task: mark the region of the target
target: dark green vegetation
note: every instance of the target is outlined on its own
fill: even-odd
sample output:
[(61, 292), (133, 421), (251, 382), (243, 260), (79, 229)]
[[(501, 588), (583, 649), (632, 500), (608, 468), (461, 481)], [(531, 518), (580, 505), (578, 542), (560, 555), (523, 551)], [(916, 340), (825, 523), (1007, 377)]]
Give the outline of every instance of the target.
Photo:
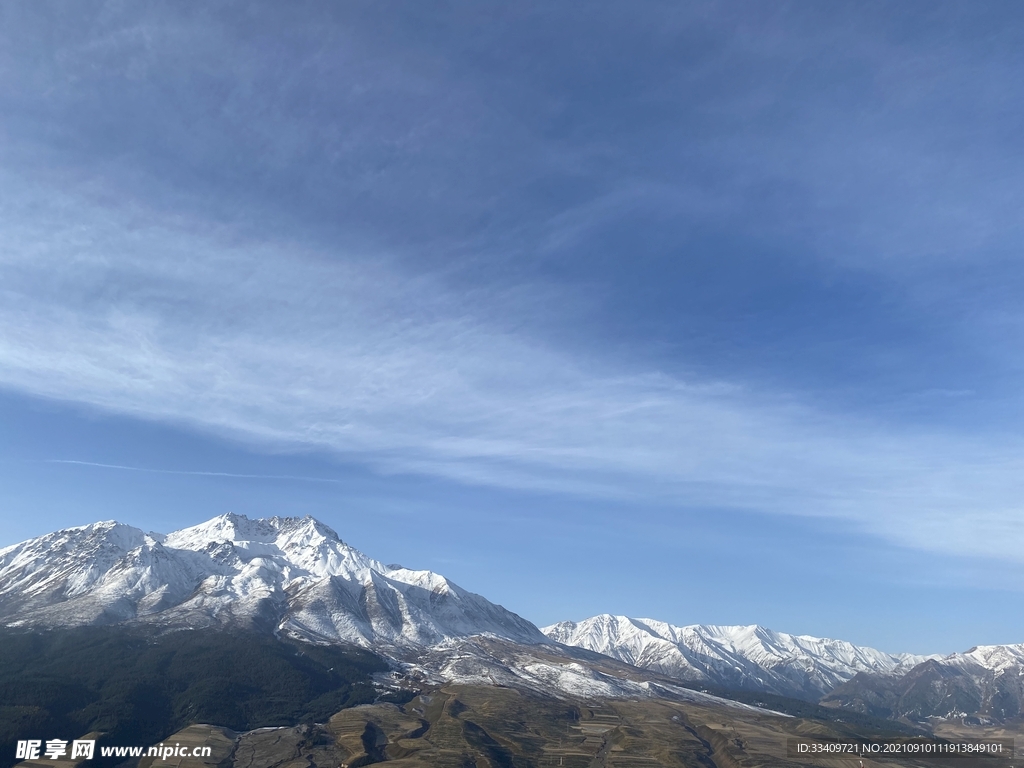
[(374, 701), (376, 693), (369, 676), (388, 667), (374, 654), (353, 649), (291, 643), (251, 632), (181, 631), (160, 634), (117, 627), (86, 627), (46, 631), (0, 630), (0, 767), (13, 764), (16, 739), (73, 739), (92, 731), (106, 732), (101, 744), (151, 745), (191, 723), (212, 723), (239, 730), (325, 720), (345, 707)]

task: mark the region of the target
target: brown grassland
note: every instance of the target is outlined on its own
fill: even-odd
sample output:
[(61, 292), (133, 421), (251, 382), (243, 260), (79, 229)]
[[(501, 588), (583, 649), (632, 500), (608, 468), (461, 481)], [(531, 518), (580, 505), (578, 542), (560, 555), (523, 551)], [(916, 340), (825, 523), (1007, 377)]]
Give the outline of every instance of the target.
[[(142, 758), (138, 768), (353, 768), (384, 762), (391, 768), (653, 768), (758, 768), (762, 766), (843, 768), (946, 765), (950, 768), (1011, 768), (1013, 759), (878, 760), (797, 758), (787, 755), (787, 739), (801, 737), (837, 740), (885, 739), (897, 734), (837, 723), (783, 716), (766, 711), (660, 700), (573, 701), (536, 695), (501, 687), (446, 685), (424, 691), (404, 705), (378, 703), (341, 710), (326, 723), (264, 729), (238, 734), (213, 726), (195, 725), (167, 737), (164, 742), (214, 747), (207, 760)], [(984, 729), (944, 723), (935, 728), (935, 734), (947, 738), (995, 736), (1016, 739), (1022, 732), (1021, 724)]]

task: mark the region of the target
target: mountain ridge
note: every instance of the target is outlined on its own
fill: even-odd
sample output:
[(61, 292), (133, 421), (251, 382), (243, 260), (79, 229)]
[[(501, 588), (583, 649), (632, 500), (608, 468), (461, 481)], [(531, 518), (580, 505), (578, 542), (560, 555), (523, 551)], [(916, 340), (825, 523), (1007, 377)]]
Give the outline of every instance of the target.
[(695, 683), (709, 683), (770, 692), (814, 701), (861, 672), (890, 673), (911, 668), (930, 657), (908, 654), (890, 654), (838, 640), (778, 632), (758, 625), (723, 626), (717, 625), (675, 626), (662, 621), (601, 614), (579, 622), (561, 622), (541, 629), (547, 636), (559, 642), (603, 653), (628, 663)]
[(994, 721), (1004, 721), (1024, 714), (1024, 643), (998, 646), (976, 646), (963, 653), (955, 653), (919, 664), (901, 676), (884, 676), (861, 673), (828, 693), (821, 701), (822, 706), (841, 708), (879, 717), (913, 719), (966, 717), (979, 724)]
[(155, 534), (112, 521), (65, 529), (0, 550), (0, 619), (8, 624), (72, 625), (144, 621), (174, 625), (272, 625), (276, 631), (311, 642), (346, 642), (368, 648), (417, 649), (473, 634), (490, 634), (528, 644), (548, 642), (532, 623), (433, 572), (387, 566), (346, 544), (332, 529), (311, 517), (250, 519), (243, 515), (227, 514), (169, 534)]
[[(383, 564), (349, 545), (330, 527), (310, 516), (254, 519), (231, 513), (166, 534), (149, 532), (111, 520), (68, 528), (0, 549), (0, 623), (12, 627), (141, 624), (167, 628), (251, 628), (319, 645), (353, 645), (376, 652), (414, 679), (457, 679), (606, 696), (693, 696), (684, 687), (754, 691), (856, 710), (869, 715), (924, 717), (971, 710), (1002, 718), (1023, 710), (1024, 645), (980, 646), (947, 657), (888, 653), (842, 641), (774, 631), (761, 626), (675, 625), (660, 621), (602, 614), (580, 622), (559, 622), (544, 629), (433, 572)], [(944, 697), (921, 693), (927, 686), (950, 689)]]

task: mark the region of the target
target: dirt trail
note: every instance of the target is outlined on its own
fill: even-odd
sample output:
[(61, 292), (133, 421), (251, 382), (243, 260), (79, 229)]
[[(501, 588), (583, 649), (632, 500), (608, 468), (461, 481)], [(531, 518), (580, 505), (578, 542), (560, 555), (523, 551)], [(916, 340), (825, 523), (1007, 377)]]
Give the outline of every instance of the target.
[(603, 737), (601, 746), (595, 755), (588, 768), (606, 768), (608, 754), (610, 751), (612, 745), (607, 732)]
[(719, 768), (714, 756), (715, 750), (712, 744), (699, 733), (689, 720), (684, 717), (679, 721), (687, 731), (695, 738), (699, 741), (706, 751), (706, 753), (702, 758), (710, 768)]

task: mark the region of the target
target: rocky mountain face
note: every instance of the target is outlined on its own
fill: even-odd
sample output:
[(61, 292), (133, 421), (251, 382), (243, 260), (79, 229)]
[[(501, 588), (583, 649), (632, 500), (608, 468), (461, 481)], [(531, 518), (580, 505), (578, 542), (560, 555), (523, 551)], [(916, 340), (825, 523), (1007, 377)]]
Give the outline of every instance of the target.
[(1024, 644), (995, 646), (980, 646), (939, 659), (929, 659), (901, 675), (859, 674), (824, 697), (821, 702), (825, 706), (840, 707), (880, 717), (920, 720), (928, 718), (966, 718), (977, 721), (1001, 721), (1024, 714)]
[(762, 691), (814, 701), (861, 673), (881, 675), (901, 674), (928, 658), (909, 654), (890, 654), (842, 641), (780, 633), (758, 626), (719, 626), (697, 625), (680, 627), (649, 619), (635, 619), (604, 614), (579, 622), (562, 622), (542, 629), (553, 640), (608, 655), (627, 663), (687, 681), (711, 684), (722, 687)]
[(633, 665), (693, 683), (773, 693), (819, 702), (824, 706), (851, 710), (867, 715), (891, 719), (965, 718), (982, 722), (1006, 720), (1024, 715), (1024, 645), (981, 646), (945, 657), (887, 653), (841, 641), (781, 633), (757, 626), (675, 626), (654, 620), (602, 615), (579, 622), (562, 622), (542, 629), (547, 636), (561, 643), (595, 651)]
[(559, 691), (576, 695), (720, 700), (680, 687), (677, 682), (584, 650), (556, 645), (528, 621), (434, 573), (377, 562), (343, 542), (333, 530), (310, 517), (251, 520), (241, 515), (226, 515), (164, 536), (110, 521), (64, 530), (0, 550), (0, 622), (11, 628), (125, 624), (137, 629), (251, 628), (293, 639), (320, 644), (361, 646), (389, 659), (400, 677), (427, 683), (448, 681), (513, 687), (548, 694)]
[(580, 622), (562, 622), (540, 630), (530, 622), (435, 573), (382, 564), (344, 543), (332, 529), (311, 518), (274, 518), (258, 520), (230, 514), (169, 534), (150, 533), (112, 521), (62, 530), (0, 550), (0, 624), (13, 628), (127, 624), (155, 629), (246, 628), (322, 645), (355, 645), (388, 658), (401, 675), (427, 681), (453, 680), (597, 697), (669, 697), (688, 699), (703, 695), (688, 688), (740, 689), (797, 698), (883, 717), (975, 716), (999, 720), (1024, 714), (1024, 645), (980, 647), (944, 658), (887, 653), (841, 641), (785, 634), (757, 626), (675, 626), (654, 620), (602, 615)]
[(166, 535), (150, 533), (111, 521), (63, 530), (0, 550), (0, 620), (8, 625), (55, 626), (141, 622), (180, 627), (249, 626), (268, 628), (295, 638), (322, 643), (342, 643), (395, 652), (425, 648), (472, 635), (488, 634), (525, 644), (548, 642), (532, 623), (435, 573), (384, 565), (344, 543), (332, 529), (309, 517), (257, 520), (230, 514)]

